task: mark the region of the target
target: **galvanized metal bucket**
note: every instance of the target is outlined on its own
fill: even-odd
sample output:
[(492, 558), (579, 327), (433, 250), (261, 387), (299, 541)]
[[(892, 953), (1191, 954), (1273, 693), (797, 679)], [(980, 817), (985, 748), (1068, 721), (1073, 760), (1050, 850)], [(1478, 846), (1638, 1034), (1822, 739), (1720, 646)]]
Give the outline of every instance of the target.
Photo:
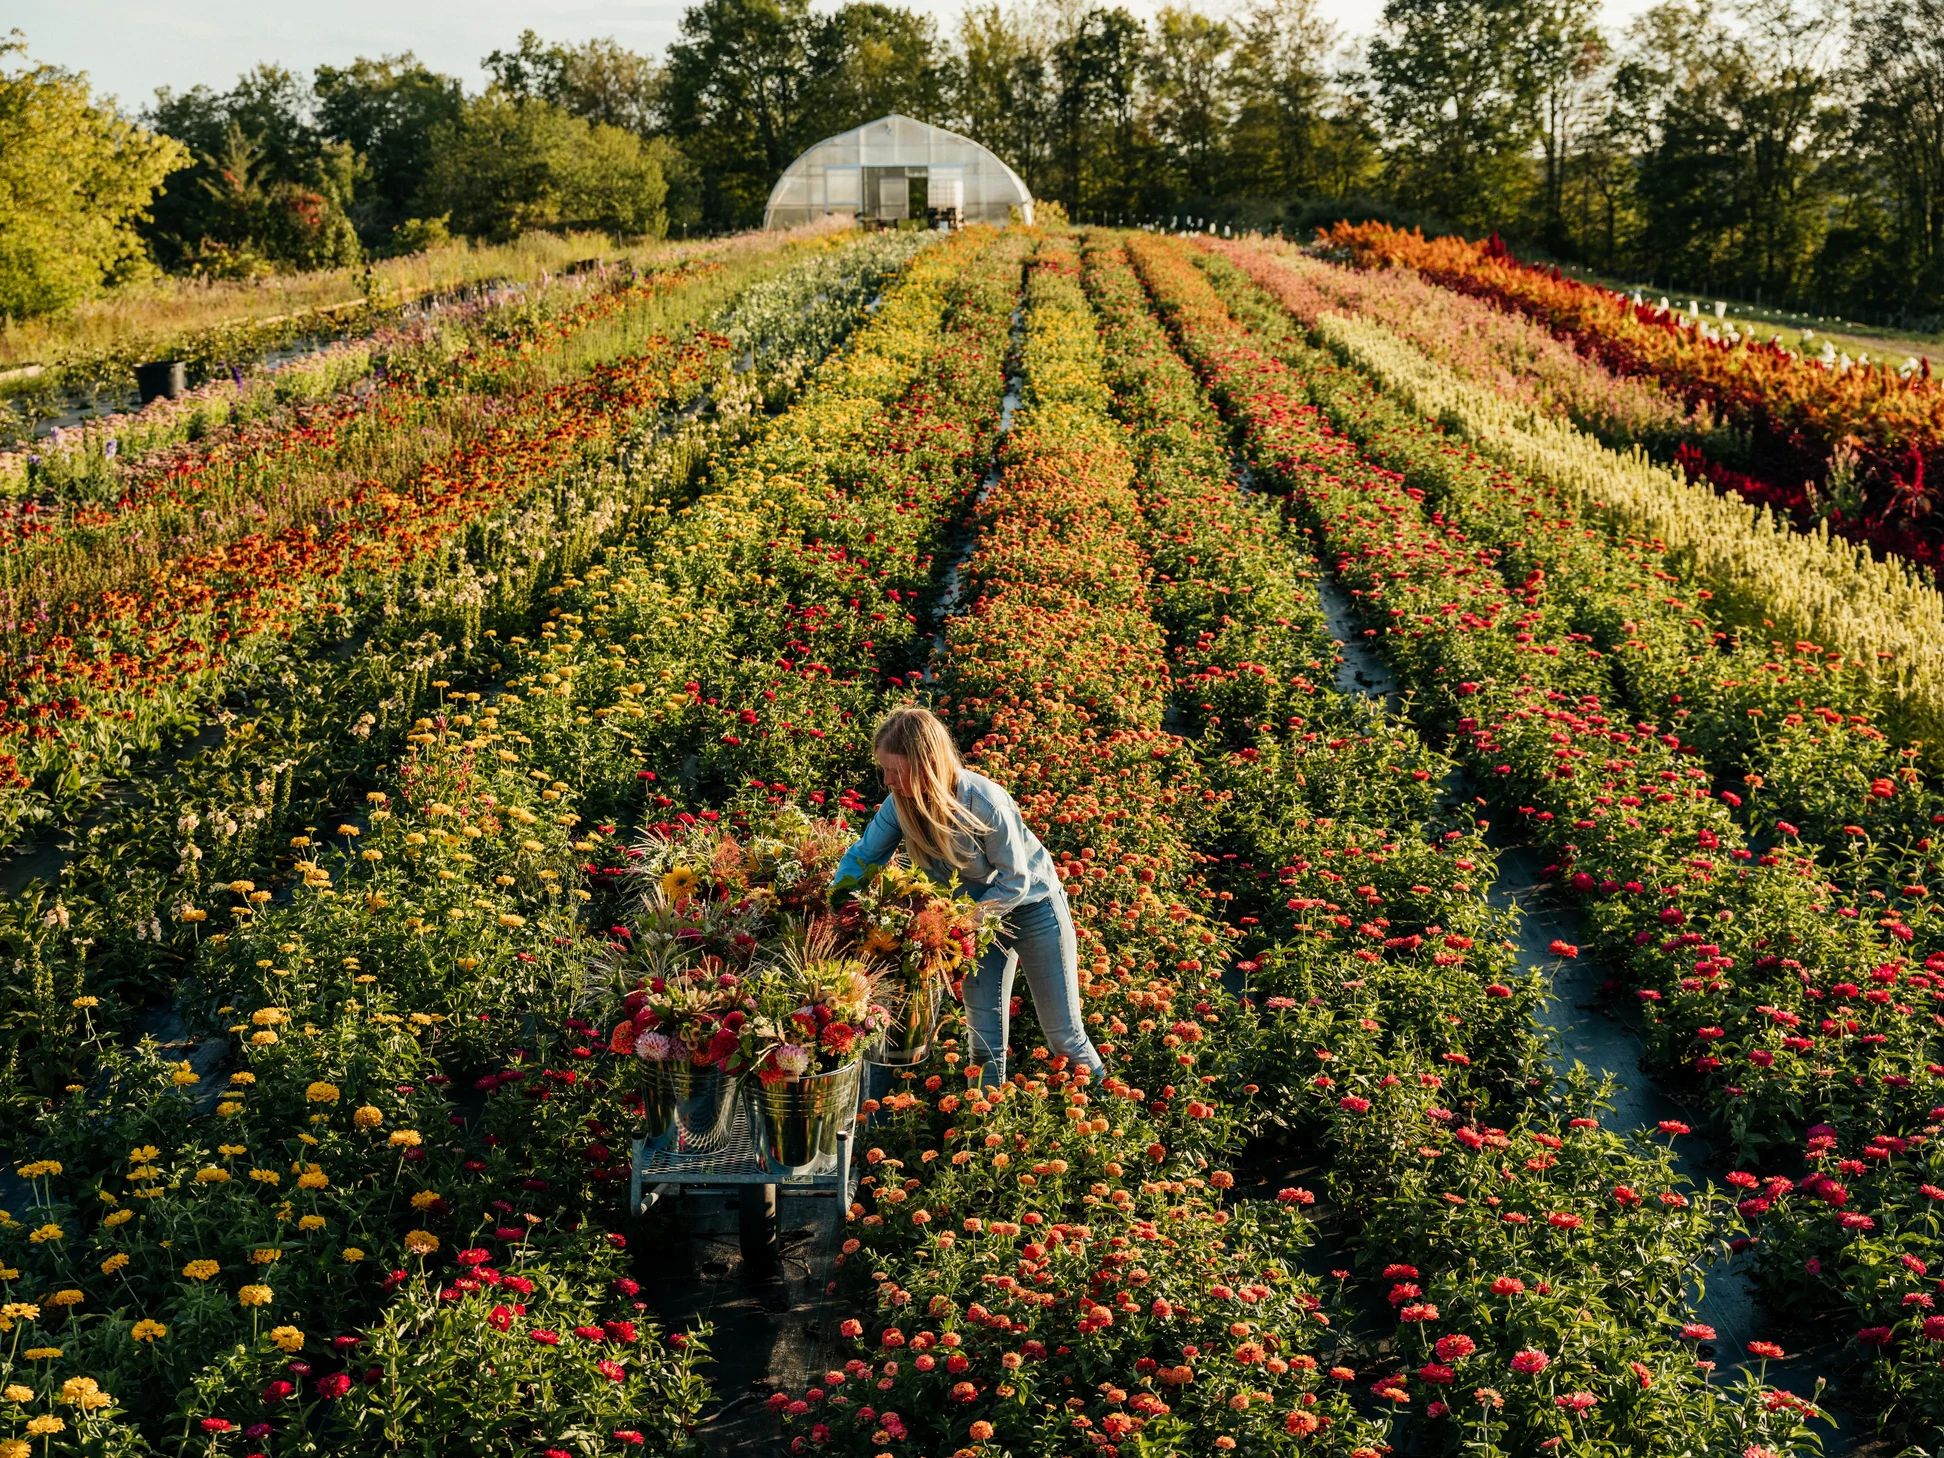
[(765, 1086), (758, 1077), (745, 1080), (744, 1089), (751, 1111), (751, 1121), (768, 1163), (792, 1175), (804, 1172), (836, 1154), (837, 1134), (854, 1118), (862, 1060), (825, 1073), (814, 1074)]
[(936, 976), (927, 978), (919, 988), (886, 1002), (891, 1021), (865, 1054), (869, 1062), (884, 1066), (904, 1067), (922, 1062), (928, 1055), (940, 1021), (945, 979)]
[(651, 1143), (670, 1143), (682, 1151), (709, 1147), (722, 1141), (735, 1109), (739, 1076), (725, 1073), (715, 1065), (699, 1066), (680, 1058), (646, 1063), (647, 1076), (643, 1092), (646, 1136)]

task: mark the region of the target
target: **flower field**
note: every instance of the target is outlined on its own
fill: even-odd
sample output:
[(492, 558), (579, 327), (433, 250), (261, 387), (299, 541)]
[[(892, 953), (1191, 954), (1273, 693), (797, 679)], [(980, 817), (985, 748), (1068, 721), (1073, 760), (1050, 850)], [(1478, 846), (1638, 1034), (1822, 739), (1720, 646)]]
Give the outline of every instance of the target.
[(1583, 390), (1547, 388), (1576, 372), (1551, 357), (1561, 347), (1576, 357), (1594, 386), (1589, 400), (1627, 400), (1637, 418), (1639, 393), (1660, 397), (1659, 411), (1689, 415), (1687, 427), (1664, 438), (1669, 452), (1686, 474), (1807, 525), (1821, 522), (1843, 538), (1935, 565), (1943, 545), (1935, 513), (1940, 479), (1944, 481), (1944, 384), (1933, 378), (1929, 360), (1855, 361), (1826, 342), (1820, 356), (1805, 356), (1729, 323), (1707, 320), (1698, 308), (1620, 295), (1514, 259), (1496, 239), (1473, 245), (1454, 238), (1431, 240), (1375, 224), (1337, 227), (1325, 240), (1332, 251), (1364, 268), (1409, 270), (1408, 294), (1428, 282), (1445, 298), (1415, 324), (1427, 327), (1436, 313), (1461, 314), (1449, 301), (1470, 298), (1511, 320), (1530, 322), (1539, 342), (1513, 347), (1525, 357), (1507, 368), (1571, 411), (1589, 398)]
[[(877, 717), (917, 698), (948, 720), (970, 765), (1010, 789), (1067, 886), (1100, 1081), (1040, 1047), (1030, 997), (1014, 997), (1009, 1080), (979, 1083), (955, 1006), (917, 1064), (885, 1070), (856, 1127), (859, 1185), (812, 1263), (833, 1307), (811, 1381), (767, 1395), (782, 1448), (876, 1456), (1684, 1453), (1762, 1458), (1823, 1452), (1826, 1401), (1917, 1444), (1943, 1420), (1944, 924), (1933, 904), (1944, 634), (1935, 592), (1898, 565), (1760, 516), (1640, 454), (1748, 429), (1720, 393), (1686, 392), (1438, 275), (1353, 272), (1285, 248), (1087, 229), (753, 241), (655, 276), (572, 280), (316, 363), (309, 381), (76, 439), (16, 473), (6, 561), (7, 832), (21, 851), (58, 826), (62, 866), (0, 905), (15, 973), (1, 1007), (10, 1212), (0, 1223), (0, 1455), (393, 1451), (588, 1455), (717, 1446), (711, 1330), (647, 1299), (667, 1214), (627, 1209), (631, 1144), (674, 1086), (739, 1071), (764, 1094), (849, 1067), (928, 977), (950, 981), (982, 943), (947, 889), (889, 874), (848, 902), (829, 878), (880, 793), (868, 748)], [(1585, 929), (1551, 955), (1597, 961), (1651, 1078), (1696, 1114), (1635, 1129), (1543, 1033), (1549, 967), (1521, 961), (1500, 867), (1509, 846), (1544, 851), (1550, 897)], [(1403, 694), (1395, 703), (1350, 692), (1323, 596), (1340, 591)], [(1762, 1336), (1731, 1348), (1699, 1316), (1698, 1274), (1755, 1283)], [(1834, 1388), (1788, 1392), (1769, 1364), (1815, 1342)]]

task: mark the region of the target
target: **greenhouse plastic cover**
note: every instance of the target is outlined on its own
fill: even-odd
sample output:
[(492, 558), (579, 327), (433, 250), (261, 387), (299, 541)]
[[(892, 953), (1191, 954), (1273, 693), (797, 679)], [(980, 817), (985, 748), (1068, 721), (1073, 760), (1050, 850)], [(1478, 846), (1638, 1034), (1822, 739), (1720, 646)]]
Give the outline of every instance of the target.
[(1032, 222), (1033, 198), (1020, 177), (989, 150), (965, 136), (894, 113), (819, 142), (792, 161), (774, 186), (765, 213), (765, 228), (787, 228), (831, 214), (869, 217), (891, 222), (922, 215), (919, 197), (929, 209), (956, 209), (962, 222), (1006, 222), (1016, 207), (1023, 221)]

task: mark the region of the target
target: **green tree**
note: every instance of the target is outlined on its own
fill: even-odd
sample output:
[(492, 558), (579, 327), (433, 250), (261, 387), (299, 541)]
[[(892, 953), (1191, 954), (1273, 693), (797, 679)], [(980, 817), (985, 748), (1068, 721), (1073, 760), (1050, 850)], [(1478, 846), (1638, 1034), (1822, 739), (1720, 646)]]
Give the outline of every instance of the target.
[(1637, 262), (1671, 284), (1757, 294), (1773, 302), (1799, 297), (1822, 247), (1840, 175), (1832, 164), (1847, 124), (1836, 100), (1830, 50), (1838, 22), (1830, 10), (1803, 10), (1792, 0), (1748, 0), (1738, 11), (1739, 26), (1730, 32), (1701, 0), (1678, 0), (1645, 13), (1631, 32), (1632, 52), (1615, 79), (1616, 92), (1631, 111), (1637, 143), (1635, 192), (1642, 213)]
[(1316, 195), (1331, 87), (1324, 63), (1335, 42), (1334, 30), (1317, 16), (1316, 0), (1261, 0), (1241, 18), (1228, 81), (1235, 111), (1227, 142), (1229, 187), (1245, 196), (1282, 199)]
[(1532, 38), (1531, 71), (1539, 87), (1542, 170), (1538, 200), (1537, 232), (1547, 250), (1557, 258), (1575, 254), (1567, 212), (1568, 189), (1577, 154), (1585, 148), (1584, 134), (1590, 134), (1599, 124), (1602, 73), (1608, 62), (1608, 47), (1597, 26), (1598, 0), (1544, 0)]
[(1148, 59), (1149, 102), (1154, 130), (1164, 149), (1180, 195), (1197, 201), (1215, 197), (1222, 179), (1223, 143), (1231, 120), (1226, 66), (1236, 38), (1229, 25), (1191, 8), (1166, 5), (1158, 12)]
[(1056, 101), (1049, 62), (1040, 36), (1017, 13), (1007, 14), (996, 4), (968, 5), (962, 13), (957, 36), (957, 54), (947, 68), (950, 115), (958, 129), (988, 147), (1015, 169), (1036, 195), (1053, 190), (1051, 144), (1055, 126)]
[(1851, 199), (1841, 238), (1834, 234), (1827, 244), (1846, 244), (1846, 258), (1824, 258), (1819, 271), (1825, 286), (1861, 307), (1901, 314), (1944, 313), (1944, 0), (1868, 0), (1851, 15), (1846, 77), (1854, 108), (1848, 148)]
[(137, 227), (163, 179), (189, 161), (186, 147), (129, 122), (93, 98), (85, 75), (26, 61), (25, 41), (18, 32), (0, 43), (0, 314), (18, 318), (61, 311), (98, 294), (103, 287), (153, 267)]
[(773, 181), (812, 138), (805, 136), (805, 114), (815, 89), (810, 72), (809, 53), (815, 27), (806, 0), (705, 0), (684, 13), (678, 39), (669, 49), (667, 115), (670, 132), (697, 165), (702, 184), (704, 221), (715, 227), (747, 225), (759, 221)]
[(1386, 0), (1383, 31), (1369, 44), (1368, 67), (1377, 113), (1387, 133), (1389, 176), (1398, 198), (1411, 207), (1428, 210), (1456, 224), (1478, 228), (1497, 226), (1516, 213), (1530, 185), (1530, 156), (1539, 139), (1542, 83), (1531, 64), (1549, 7), (1545, 0)]
[(546, 100), (589, 122), (608, 125), (647, 138), (663, 126), (668, 73), (661, 63), (620, 46), (613, 38), (592, 39), (575, 46), (544, 42), (532, 29), (524, 31), (514, 51), (494, 51), (481, 62), (499, 89), (512, 96)]
[(810, 69), (813, 81), (806, 99), (802, 128), (806, 144), (895, 112), (933, 123), (943, 118), (945, 77), (934, 22), (926, 15), (869, 1), (844, 5), (814, 29), (810, 45)]
[(1153, 148), (1143, 146), (1140, 133), (1141, 75), (1146, 61), (1147, 35), (1140, 21), (1123, 8), (1073, 8), (1059, 17), (1059, 28), (1047, 52), (1048, 105), (1044, 119), (1049, 128), (1045, 149), (1049, 166), (1041, 191), (1049, 192), (1075, 215), (1111, 215), (1135, 205), (1144, 188), (1153, 189), (1156, 179), (1142, 174)]
[(456, 120), (465, 99), (459, 80), (433, 72), (408, 53), (374, 60), (361, 57), (345, 67), (319, 66), (314, 78), (317, 124), (326, 138), (349, 145), (363, 161), (365, 179), (351, 210), (362, 239), (373, 248), (384, 244), (408, 217), (431, 160), (431, 139), (436, 126)]
[(656, 153), (636, 135), (605, 124), (590, 123), (545, 100), (512, 96), (496, 88), (466, 103), (459, 117), (434, 129), (432, 161), (415, 207), (420, 216), (446, 215), (454, 231), (503, 240), (535, 228), (587, 228), (628, 235), (661, 235), (665, 230), (666, 182)]
[(327, 137), (312, 118), (313, 92), (292, 72), (265, 64), (244, 75), (228, 93), (202, 86), (180, 93), (161, 88), (148, 115), (150, 125), (188, 145), (194, 164), (173, 176), (155, 204), (151, 236), (166, 265), (224, 275), (245, 274), (272, 267), (311, 268), (355, 264), (363, 254), (349, 215), (360, 179), (361, 162), (350, 144)]

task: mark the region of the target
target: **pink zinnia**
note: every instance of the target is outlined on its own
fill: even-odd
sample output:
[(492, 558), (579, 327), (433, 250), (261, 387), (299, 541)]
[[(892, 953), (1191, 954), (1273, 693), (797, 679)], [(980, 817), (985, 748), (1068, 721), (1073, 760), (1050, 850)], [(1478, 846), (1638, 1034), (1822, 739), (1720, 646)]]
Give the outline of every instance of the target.
[(1536, 1375), (1550, 1365), (1549, 1355), (1535, 1349), (1527, 1349), (1519, 1352), (1511, 1359), (1512, 1370), (1525, 1375)]

